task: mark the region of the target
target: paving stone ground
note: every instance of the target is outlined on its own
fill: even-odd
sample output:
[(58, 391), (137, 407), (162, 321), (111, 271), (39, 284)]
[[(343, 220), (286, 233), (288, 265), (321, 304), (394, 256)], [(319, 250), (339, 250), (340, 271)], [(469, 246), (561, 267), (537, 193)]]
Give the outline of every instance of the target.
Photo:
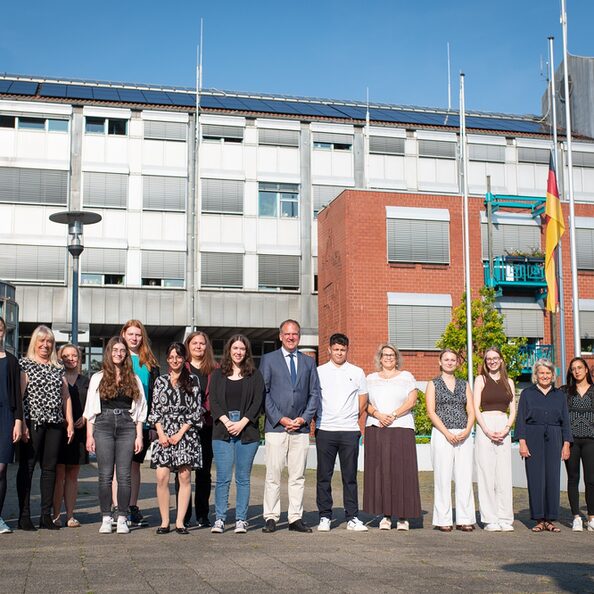
[[(446, 534), (431, 529), (432, 485), (432, 472), (420, 472), (423, 519), (412, 522), (410, 532), (378, 531), (378, 519), (362, 514), (361, 518), (371, 527), (368, 533), (356, 533), (345, 530), (339, 472), (334, 479), (333, 487), (337, 508), (331, 533), (300, 534), (288, 531), (285, 513), (275, 534), (262, 534), (262, 500), (264, 467), (254, 466), (248, 534), (237, 535), (232, 532), (234, 492), (232, 488), (228, 530), (222, 535), (211, 534), (209, 530), (193, 528), (189, 536), (154, 534), (160, 521), (155, 496), (155, 473), (147, 465), (142, 469), (141, 507), (151, 527), (134, 529), (129, 535), (98, 535), (100, 515), (97, 503), (96, 467), (92, 464), (83, 468), (76, 516), (83, 524), (82, 528), (0, 535), (0, 593), (158, 592), (162, 593), (209, 592), (364, 592), (564, 592), (579, 593), (594, 592), (594, 532), (573, 533), (569, 527), (571, 517), (563, 493), (561, 534), (531, 532), (526, 489), (515, 489), (516, 530), (512, 533), (488, 533), (478, 528), (474, 533), (455, 532)], [(315, 504), (315, 471), (307, 471), (304, 521), (315, 527), (318, 519)], [(18, 508), (14, 486), (16, 466), (10, 466), (8, 495), (3, 517), (15, 528)], [(39, 511), (38, 478), (35, 474), (32, 510)], [(281, 498), (286, 511), (286, 481)]]

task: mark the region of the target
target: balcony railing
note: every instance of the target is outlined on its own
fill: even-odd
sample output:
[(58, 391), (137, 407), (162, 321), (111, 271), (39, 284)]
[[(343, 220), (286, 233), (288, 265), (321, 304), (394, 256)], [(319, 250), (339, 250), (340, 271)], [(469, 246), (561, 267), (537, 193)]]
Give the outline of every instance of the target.
[(522, 373), (532, 373), (532, 367), (537, 360), (542, 358), (547, 359), (552, 361), (554, 354), (552, 345), (526, 345), (520, 348), (520, 355), (523, 359), (522, 364)]
[(547, 286), (544, 268), (544, 258), (534, 257), (508, 256), (501, 256), (493, 258), (493, 274), (490, 275), (489, 262), (484, 262), (484, 275), (485, 285), (494, 289), (500, 294), (503, 287), (510, 287), (532, 289), (541, 294), (540, 298), (545, 291)]

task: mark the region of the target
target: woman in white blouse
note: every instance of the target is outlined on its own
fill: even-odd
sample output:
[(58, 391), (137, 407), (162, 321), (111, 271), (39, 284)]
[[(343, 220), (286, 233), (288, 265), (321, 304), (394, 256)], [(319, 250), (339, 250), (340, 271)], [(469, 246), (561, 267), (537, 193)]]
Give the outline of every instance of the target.
[(414, 420), (411, 412), (417, 401), (416, 382), (411, 373), (400, 369), (400, 354), (393, 344), (382, 344), (375, 355), (376, 372), (367, 377), (369, 399), (365, 436), (365, 461), (363, 510), (369, 513), (383, 516), (378, 528), (388, 531), (392, 526), (392, 517), (398, 518), (397, 530), (409, 530), (408, 518), (417, 518), (421, 516), (420, 493), (419, 489)]

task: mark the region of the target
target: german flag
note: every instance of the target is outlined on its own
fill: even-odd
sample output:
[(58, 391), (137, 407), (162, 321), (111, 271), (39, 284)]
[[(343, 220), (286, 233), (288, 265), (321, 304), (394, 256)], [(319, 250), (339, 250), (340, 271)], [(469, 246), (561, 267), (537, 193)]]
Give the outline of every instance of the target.
[(546, 308), (548, 311), (555, 312), (557, 304), (559, 300), (556, 271), (555, 257), (556, 249), (565, 231), (565, 227), (558, 190), (552, 151), (550, 157), (547, 187), (546, 202), (544, 217), (546, 223), (545, 238), (545, 274), (548, 290)]

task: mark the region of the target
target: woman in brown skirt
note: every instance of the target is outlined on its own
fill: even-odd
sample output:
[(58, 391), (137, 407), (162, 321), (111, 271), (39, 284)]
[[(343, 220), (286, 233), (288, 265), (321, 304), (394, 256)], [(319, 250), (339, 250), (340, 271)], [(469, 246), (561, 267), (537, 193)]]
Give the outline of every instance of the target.
[(380, 530), (389, 530), (392, 526), (392, 517), (398, 518), (397, 530), (409, 530), (408, 518), (417, 518), (421, 516), (421, 509), (416, 449), (414, 420), (411, 411), (417, 400), (417, 392), (415, 380), (411, 373), (400, 369), (400, 356), (396, 347), (390, 344), (382, 344), (375, 355), (376, 373), (370, 374), (367, 378), (369, 400), (367, 410), (368, 415), (365, 436), (365, 459), (363, 508), (365, 512), (384, 516), (379, 524)]

